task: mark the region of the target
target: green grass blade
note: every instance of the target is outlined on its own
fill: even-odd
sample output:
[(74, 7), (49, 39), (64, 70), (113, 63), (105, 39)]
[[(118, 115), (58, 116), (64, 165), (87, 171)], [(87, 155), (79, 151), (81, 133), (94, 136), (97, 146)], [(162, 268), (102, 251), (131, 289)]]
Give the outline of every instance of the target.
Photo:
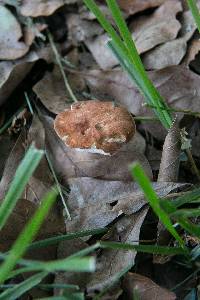
[(155, 106), (158, 111), (157, 114), (161, 120), (162, 124), (168, 129), (172, 123), (172, 118), (169, 111), (167, 106), (161, 96), (148, 77), (134, 43), (132, 39), (131, 35), (122, 16), (116, 1), (111, 0), (107, 0), (107, 2), (113, 15), (115, 21), (119, 28), (119, 30), (124, 41), (124, 43), (116, 32), (112, 26), (107, 20), (93, 0), (84, 0), (84, 2), (87, 6), (95, 15), (102, 26), (110, 36), (114, 45), (121, 53), (122, 60), (127, 61), (127, 63), (131, 65), (131, 68), (134, 68), (136, 71), (134, 76), (132, 79), (136, 78), (136, 72), (138, 79), (135, 81), (140, 88), (144, 86), (146, 88), (142, 88), (143, 93), (148, 95), (149, 101)]
[(46, 271), (50, 273), (50, 272), (63, 271), (84, 272), (91, 272), (95, 271), (95, 258), (93, 257), (68, 257), (68, 258), (52, 261), (45, 262), (35, 261), (35, 265), (30, 265), (30, 266), (15, 270), (11, 274), (12, 277), (16, 277), (15, 276), (23, 273), (41, 271)]
[(169, 232), (170, 232), (183, 248), (185, 248), (184, 242), (179, 235), (173, 226), (173, 225), (167, 213), (161, 208), (159, 198), (156, 194), (152, 187), (151, 183), (149, 179), (145, 174), (141, 166), (137, 163), (136, 163), (131, 167), (132, 175), (135, 179), (142, 189), (145, 196), (151, 206), (153, 210), (159, 218)]
[(199, 32), (200, 32), (200, 17), (199, 10), (198, 8), (195, 0), (187, 0), (188, 5), (192, 13), (193, 17), (195, 21)]
[(113, 242), (100, 242), (100, 247), (102, 248), (118, 250), (129, 250), (146, 253), (151, 253), (163, 255), (172, 255), (183, 254), (187, 255), (188, 253), (186, 250), (181, 247), (170, 247), (166, 246), (150, 245), (134, 245), (125, 243)]
[(76, 238), (92, 235), (100, 234), (108, 232), (106, 228), (98, 228), (100, 229), (88, 230), (83, 231), (72, 233), (71, 233), (64, 235), (57, 236), (43, 240), (40, 240), (33, 243), (29, 246), (29, 249), (35, 249), (43, 247), (48, 247), (46, 246), (57, 244), (62, 241), (75, 239)]
[(200, 188), (198, 188), (192, 191), (188, 192), (185, 194), (181, 196), (180, 196), (174, 200), (172, 201), (173, 205), (177, 208), (185, 204), (194, 202), (198, 202), (200, 199)]
[(200, 226), (194, 224), (184, 217), (177, 217), (175, 218), (178, 223), (179, 223), (182, 228), (183, 228), (192, 235), (196, 237), (200, 238)]
[(165, 114), (165, 109), (156, 103), (155, 104), (155, 99), (159, 98), (155, 95), (152, 96), (148, 91), (150, 91), (146, 88), (146, 84), (136, 69), (133, 63), (127, 58), (124, 59), (124, 55), (120, 48), (118, 46), (114, 41), (109, 41), (107, 44), (109, 48), (110, 48), (114, 55), (118, 60), (123, 69), (125, 70), (133, 81), (135, 81), (140, 91), (144, 96), (147, 103), (151, 106), (153, 102), (154, 112), (157, 116), (165, 128), (169, 128), (171, 124), (172, 121), (167, 120)]
[(47, 272), (43, 272), (32, 276), (24, 281), (22, 283), (18, 284), (12, 288), (7, 289), (7, 290), (0, 294), (0, 300), (16, 300), (26, 292), (41, 282), (44, 277), (47, 276), (48, 273)]
[(171, 213), (170, 216), (171, 217), (175, 218), (180, 217), (188, 218), (191, 217), (199, 217), (200, 215), (200, 208), (195, 208), (197, 209), (179, 209)]
[(40, 207), (38, 209), (35, 213), (31, 220), (28, 223), (22, 231), (12, 247), (10, 252), (9, 252), (7, 257), (0, 267), (1, 272), (0, 273), (0, 283), (4, 281), (7, 277), (16, 264), (18, 260), (22, 257), (29, 245), (35, 237), (44, 220), (55, 200), (57, 195), (57, 191), (52, 191), (46, 195), (43, 200)]
[(93, 13), (96, 17), (101, 25), (104, 29), (120, 48), (129, 56), (129, 54), (127, 50), (117, 33), (113, 27), (107, 20), (99, 8), (95, 3), (93, 0), (83, 0), (83, 1), (85, 4)]
[(2, 229), (15, 206), (21, 195), (25, 187), (34, 171), (38, 165), (42, 157), (44, 151), (38, 150), (32, 146), (31, 146), (27, 152), (24, 158), (17, 169), (14, 179), (11, 184), (9, 189), (0, 207), (0, 230)]

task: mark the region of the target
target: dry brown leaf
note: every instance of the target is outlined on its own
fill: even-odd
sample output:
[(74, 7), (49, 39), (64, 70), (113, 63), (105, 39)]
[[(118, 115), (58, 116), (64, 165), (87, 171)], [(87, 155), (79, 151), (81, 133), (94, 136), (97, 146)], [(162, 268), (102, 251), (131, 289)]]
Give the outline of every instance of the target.
[[(134, 182), (114, 181), (110, 181), (91, 178), (83, 177), (81, 178), (74, 178), (68, 180), (70, 187), (70, 193), (68, 199), (68, 204), (71, 209), (71, 211), (75, 211), (75, 214), (80, 209), (101, 204), (111, 204), (116, 203), (111, 208), (111, 210), (118, 213), (121, 211), (125, 214), (131, 214), (138, 211), (146, 202), (145, 198), (143, 193)], [(154, 189), (159, 196), (160, 197), (164, 197), (174, 190), (175, 190), (182, 185), (180, 184), (165, 182), (152, 182)]]
[(29, 17), (27, 16), (31, 17), (48, 16), (52, 14), (59, 8), (66, 4), (72, 4), (77, 2), (77, 0), (50, 0), (52, 1), (46, 0), (33, 0), (35, 1), (29, 0), (22, 0), (21, 2), (20, 9), (20, 13), (24, 16)]
[[(34, 173), (30, 179), (26, 188), (24, 196), (27, 199), (32, 202), (40, 203), (41, 198), (50, 190), (51, 186), (53, 186), (54, 182), (48, 163), (45, 157), (44, 155)], [(38, 117), (34, 115), (32, 123), (28, 133), (27, 140), (28, 145), (34, 144), (36, 148), (45, 150), (45, 135), (43, 126), (40, 121)]]
[[(185, 110), (189, 110), (197, 112), (200, 112), (200, 81), (199, 76), (183, 66), (173, 66), (156, 71), (148, 72), (150, 78), (161, 94), (170, 106), (170, 107)], [(104, 93), (111, 99), (115, 99), (116, 103), (123, 105), (130, 111), (137, 116), (153, 116), (151, 109), (143, 106), (144, 100), (143, 96), (140, 93), (137, 88), (129, 78), (127, 74), (120, 70), (105, 71), (97, 70), (90, 70), (87, 74), (83, 74), (93, 95), (98, 95), (98, 93)], [(151, 132), (159, 140), (164, 138), (166, 134), (166, 130), (157, 122), (149, 122), (145, 126), (146, 130)]]
[(172, 292), (166, 289), (161, 287), (154, 282), (149, 278), (136, 273), (128, 273), (125, 277), (123, 281), (123, 290), (125, 291), (126, 297), (127, 300), (132, 300), (134, 296), (134, 290), (138, 296), (140, 300), (174, 300), (176, 299), (176, 295)]
[(0, 42), (1, 45), (0, 50), (0, 60), (14, 60), (19, 58), (23, 56), (28, 52), (29, 48), (29, 46), (19, 40), (23, 37), (21, 28), (17, 20), (11, 12), (5, 7), (1, 5), (0, 6)]
[[(29, 201), (24, 199), (20, 199), (14, 209), (6, 224), (0, 232), (0, 251), (7, 251), (16, 239), (17, 237), (38, 208), (35, 204)], [(54, 206), (51, 210), (48, 216), (45, 220), (39, 232), (38, 231), (37, 239), (44, 239), (49, 237), (54, 236), (60, 233), (64, 233), (65, 231), (64, 219), (61, 212)]]
[(125, 0), (127, 1), (121, 0), (117, 0), (118, 4), (119, 4), (120, 8), (130, 15), (132, 15), (136, 13), (144, 10), (147, 9), (151, 8), (156, 7), (164, 3), (166, 0), (130, 0)]
[(92, 38), (101, 34), (102, 34), (103, 30), (103, 28), (97, 23), (93, 21), (90, 21), (82, 19), (79, 14), (70, 14), (68, 15), (67, 16), (67, 25), (69, 34), (68, 39), (73, 42), (72, 43), (76, 45), (78, 43), (76, 42), (81, 42), (89, 38)]
[(146, 68), (147, 69), (152, 70), (157, 69), (161, 69), (168, 66), (177, 65), (180, 63), (186, 52), (187, 48), (187, 41), (191, 38), (194, 33), (196, 29), (196, 26), (192, 15), (190, 11), (186, 11), (188, 12), (184, 12), (181, 21), (182, 27), (178, 38), (172, 41), (170, 41), (164, 44), (159, 46), (152, 50), (144, 54), (143, 58), (143, 62)]
[(192, 61), (195, 60), (196, 55), (199, 53), (200, 49), (200, 40), (198, 39), (194, 39), (194, 41), (193, 39), (189, 45), (187, 53), (182, 63), (182, 65), (184, 65), (189, 66)]
[(133, 38), (135, 41), (137, 49), (139, 53), (143, 53), (162, 43), (175, 39), (181, 27), (181, 25), (176, 18), (178, 12), (182, 11), (182, 7), (179, 0), (167, 0), (150, 16), (144, 16), (137, 18), (131, 23), (130, 28)]
[(28, 55), (21, 59), (11, 62), (12, 61), (6, 62), (7, 61), (0, 62), (0, 106), (6, 100), (18, 85), (25, 77), (30, 71), (35, 63), (38, 59), (38, 56), (33, 52), (32, 52), (28, 54)]
[[(83, 273), (63, 272), (57, 272), (55, 276), (55, 280), (54, 283), (59, 284), (64, 284), (62, 283), (70, 284), (74, 284), (79, 286), (81, 290), (85, 290), (85, 288), (87, 284), (90, 280), (93, 275), (90, 273)], [(80, 239), (73, 239), (75, 240), (65, 241), (61, 242), (58, 247), (57, 256), (58, 259), (62, 259), (67, 257), (89, 246), (88, 245)], [(55, 288), (54, 291), (54, 295), (57, 296), (61, 296), (64, 289), (60, 288)]]
[[(113, 67), (118, 65), (119, 63), (115, 56), (113, 55), (111, 51), (106, 45), (109, 40), (109, 38), (107, 34), (105, 33), (93, 39), (87, 39), (85, 42), (86, 45), (92, 54), (95, 60), (100, 67), (105, 70), (107, 69), (111, 69)], [(103, 56), (102, 54), (103, 52)]]
[(181, 137), (180, 130), (178, 125), (178, 121), (179, 120), (175, 119), (165, 139), (164, 146), (163, 144), (163, 149), (161, 161), (158, 178), (158, 181), (169, 182), (176, 182), (178, 178), (179, 166), (180, 162), (181, 144)]
[[(179, 0), (168, 0), (162, 5), (151, 15), (135, 18), (133, 22), (131, 23), (130, 28), (134, 40), (136, 44), (137, 49), (140, 54), (145, 52), (162, 43), (175, 39), (179, 30), (181, 26), (179, 22), (176, 19), (176, 14), (182, 10), (181, 4)], [(103, 34), (93, 39), (88, 39), (84, 42), (92, 54), (94, 58), (100, 67), (105, 70), (110, 69), (115, 66), (119, 64), (118, 60), (114, 56), (106, 44), (109, 39), (107, 34)]]
[[(72, 221), (67, 221), (66, 226), (67, 232), (74, 232), (78, 230), (101, 228), (106, 226), (109, 224), (122, 214), (130, 215), (139, 211), (146, 203), (143, 193), (133, 181), (129, 183), (122, 181), (110, 181), (84, 177), (80, 178), (75, 178), (68, 180), (70, 188), (70, 193), (68, 199), (68, 205), (72, 217)], [(153, 188), (160, 197), (165, 197), (171, 192), (184, 185), (180, 184), (159, 182), (153, 182)]]
[[(34, 91), (45, 106), (48, 110), (57, 114), (58, 113), (64, 111), (71, 102), (71, 97), (70, 99), (69, 94), (67, 91), (64, 83), (63, 78), (58, 67), (56, 65), (53, 70), (53, 72), (47, 72), (43, 78), (43, 79), (38, 82), (33, 88)], [(70, 74), (70, 76), (67, 75), (70, 85), (74, 92), (77, 91), (81, 92), (84, 88), (85, 86), (83, 78), (79, 75)]]
[[(102, 254), (97, 261), (97, 270), (94, 274), (90, 282), (87, 287), (87, 291), (91, 294), (95, 291), (100, 291), (108, 285), (110, 285), (116, 274), (126, 268), (133, 266), (136, 253), (135, 251), (103, 250)], [(138, 212), (134, 214), (129, 216), (125, 216), (118, 220), (113, 227), (113, 232), (109, 238), (110, 241), (119, 241), (124, 243), (135, 244), (137, 245), (139, 240), (140, 230), (141, 227), (148, 211), (148, 207), (145, 207)]]
[[(128, 169), (129, 164), (136, 160), (139, 161), (145, 170), (147, 175), (151, 178), (152, 175), (150, 167), (143, 153), (140, 153), (137, 148), (137, 142), (134, 146), (134, 138), (128, 143), (123, 146), (117, 151), (112, 155), (106, 155), (102, 154), (92, 153), (84, 149), (74, 149), (66, 146), (58, 137), (55, 132), (53, 128), (53, 120), (49, 117), (45, 117), (42, 121), (45, 128), (46, 140), (47, 149), (52, 162), (56, 170), (61, 176), (65, 181), (70, 178), (83, 177), (91, 177), (112, 180), (117, 180), (132, 181), (132, 178)], [(131, 150), (130, 149), (130, 144), (132, 145)]]
[(25, 152), (24, 146), (25, 140), (26, 135), (24, 130), (23, 129), (17, 140), (6, 162), (4, 170), (0, 183), (0, 201), (2, 201), (5, 196), (8, 189), (12, 181), (17, 168), (19, 164), (24, 156)]

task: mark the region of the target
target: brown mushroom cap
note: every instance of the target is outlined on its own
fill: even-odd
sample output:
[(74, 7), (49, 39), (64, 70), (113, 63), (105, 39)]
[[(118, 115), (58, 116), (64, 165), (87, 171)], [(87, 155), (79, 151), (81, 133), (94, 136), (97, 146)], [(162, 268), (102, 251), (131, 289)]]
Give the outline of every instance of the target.
[(58, 114), (54, 122), (54, 128), (59, 137), (63, 140), (66, 145), (72, 148), (87, 149), (91, 149), (103, 151), (105, 153), (113, 153), (130, 140), (135, 133), (135, 124), (133, 119), (129, 112), (125, 108), (114, 106), (114, 102), (106, 102), (90, 100), (91, 101), (83, 101), (72, 105), (71, 108), (64, 111)]

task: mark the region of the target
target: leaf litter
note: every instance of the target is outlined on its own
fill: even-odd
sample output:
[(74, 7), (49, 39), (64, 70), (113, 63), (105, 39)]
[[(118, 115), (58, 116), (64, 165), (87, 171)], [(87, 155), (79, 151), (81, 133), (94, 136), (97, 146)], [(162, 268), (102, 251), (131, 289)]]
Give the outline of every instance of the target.
[[(148, 223), (146, 235), (150, 240), (152, 229), (158, 244), (168, 245), (175, 242), (166, 237), (166, 231), (158, 220), (150, 218), (151, 212), (143, 194), (136, 183), (132, 181), (128, 165), (138, 160), (153, 183), (153, 187), (158, 196), (164, 199), (183, 191), (194, 181), (188, 162), (180, 158), (180, 134), (179, 127), (186, 126), (192, 140), (193, 154), (198, 164), (199, 155), (197, 150), (199, 143), (198, 134), (200, 106), (198, 65), (199, 37), (193, 19), (184, 2), (178, 0), (118, 1), (150, 78), (177, 116), (177, 121), (168, 133), (154, 117), (150, 107), (144, 105), (144, 98), (125, 73), (118, 67), (118, 62), (106, 46), (108, 38), (91, 13), (87, 11), (82, 2), (77, 0), (27, 1), (0, 1), (1, 27), (0, 39), (1, 43), (0, 56), (0, 104), (3, 109), (5, 104), (14, 113), (24, 101), (24, 92), (28, 91), (29, 107), (33, 108), (34, 115), (19, 125), (17, 119), (12, 121), (11, 130), (6, 131), (12, 141), (8, 143), (8, 137), (1, 139), (4, 151), (9, 151), (0, 159), (7, 161), (0, 164), (4, 167), (0, 182), (0, 199), (3, 199), (28, 146), (33, 143), (39, 149), (45, 150), (53, 167), (54, 175), (44, 156), (29, 182), (22, 197), (11, 216), (8, 224), (1, 233), (0, 251), (7, 251), (38, 206), (42, 197), (55, 183), (55, 177), (61, 188), (71, 216), (71, 220), (67, 219), (63, 212), (63, 206), (59, 198), (36, 239), (40, 239), (87, 229), (108, 228), (108, 232), (102, 236), (89, 236), (64, 242), (36, 251), (28, 251), (27, 258), (44, 260), (67, 257), (89, 246), (97, 240), (112, 241), (139, 245), (144, 234), (144, 226)], [(116, 153), (109, 155), (88, 152), (66, 146), (55, 133), (53, 126), (54, 119), (57, 114), (71, 107), (71, 97), (65, 86), (60, 69), (49, 45), (45, 29), (52, 30), (51, 22), (60, 19), (59, 23), (55, 23), (52, 34), (55, 39), (63, 71), (76, 98), (81, 101), (90, 100), (113, 101), (113, 105), (120, 105), (126, 108), (136, 121), (137, 129), (135, 136), (130, 142), (122, 146)], [(94, 253), (97, 263), (97, 271), (92, 274), (59, 272), (55, 275), (54, 284), (77, 284), (86, 295), (86, 299), (103, 292), (102, 299), (132, 299), (134, 286), (141, 299), (159, 299), (160, 295), (166, 299), (175, 299), (176, 295), (168, 290), (168, 281), (160, 285), (158, 278), (154, 281), (153, 271), (144, 274), (137, 268), (139, 256), (136, 251), (125, 251), (102, 249)], [(174, 263), (173, 257), (154, 257), (151, 263), (145, 263), (146, 268), (160, 264)], [(98, 2), (112, 23), (112, 18), (103, 1)], [(48, 296), (49, 293), (41, 294), (37, 288), (32, 293), (32, 297)], [(55, 288), (53, 292), (55, 296), (63, 296), (63, 288)], [(22, 84), (31, 73), (31, 84), (27, 87)], [(17, 89), (21, 85), (22, 95)], [(8, 117), (5, 113), (3, 124)], [(11, 143), (9, 147), (3, 144)], [(33, 25), (27, 27), (28, 22)], [(184, 297), (187, 292), (183, 290)]]

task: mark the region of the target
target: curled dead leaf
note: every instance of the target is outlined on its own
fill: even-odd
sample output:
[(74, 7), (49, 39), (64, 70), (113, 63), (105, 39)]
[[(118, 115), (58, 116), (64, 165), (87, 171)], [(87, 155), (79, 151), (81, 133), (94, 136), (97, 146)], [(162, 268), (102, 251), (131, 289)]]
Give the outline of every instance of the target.
[(178, 178), (180, 160), (181, 146), (181, 137), (180, 130), (178, 125), (178, 121), (179, 120), (175, 119), (165, 139), (164, 146), (163, 144), (163, 149), (161, 161), (158, 178), (158, 181), (171, 182), (176, 182)]

